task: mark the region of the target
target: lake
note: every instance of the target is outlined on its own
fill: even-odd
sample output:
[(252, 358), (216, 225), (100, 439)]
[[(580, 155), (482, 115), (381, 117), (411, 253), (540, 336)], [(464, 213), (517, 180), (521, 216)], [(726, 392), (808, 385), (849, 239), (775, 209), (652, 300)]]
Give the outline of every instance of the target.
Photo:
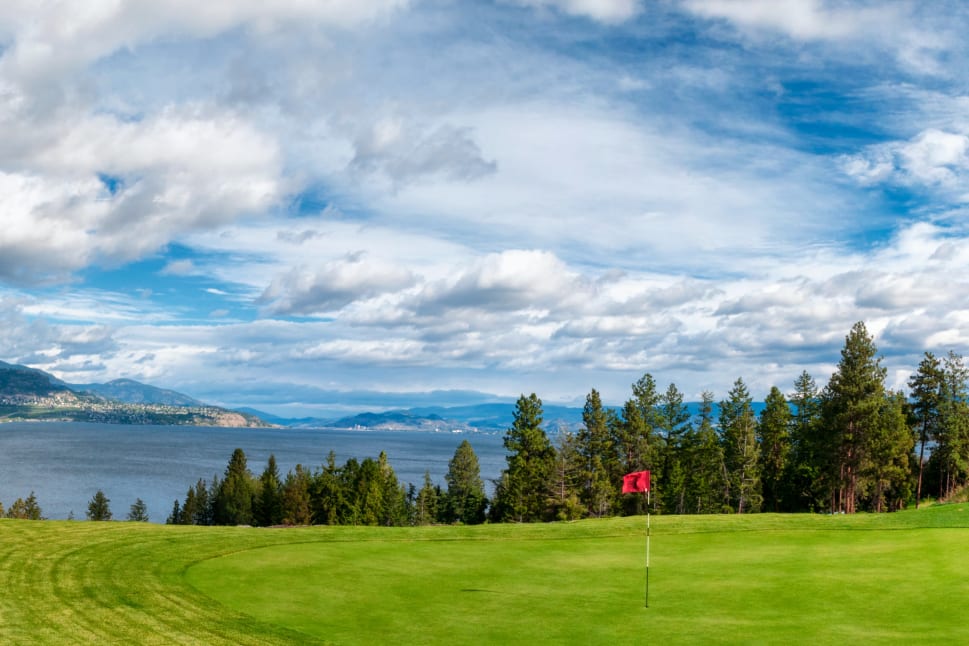
[(85, 518), (88, 502), (99, 488), (108, 496), (114, 519), (124, 519), (137, 497), (145, 501), (152, 522), (164, 523), (176, 499), (183, 501), (188, 488), (201, 477), (210, 483), (214, 474), (222, 476), (234, 448), (244, 449), (250, 471), (258, 478), (271, 454), (275, 455), (282, 477), (298, 463), (315, 470), (323, 465), (330, 450), (335, 451), (340, 466), (349, 458), (377, 457), (383, 450), (401, 482), (422, 486), (424, 473), (428, 470), (435, 483), (443, 485), (449, 462), (459, 444), (467, 438), (478, 456), (481, 472), (489, 493), (506, 463), (501, 434), (275, 428), (271, 429), (249, 429), (173, 426), (146, 426), (45, 422), (0, 423), (0, 500), (7, 509), (16, 498), (25, 498), (34, 491), (44, 516), (51, 519)]

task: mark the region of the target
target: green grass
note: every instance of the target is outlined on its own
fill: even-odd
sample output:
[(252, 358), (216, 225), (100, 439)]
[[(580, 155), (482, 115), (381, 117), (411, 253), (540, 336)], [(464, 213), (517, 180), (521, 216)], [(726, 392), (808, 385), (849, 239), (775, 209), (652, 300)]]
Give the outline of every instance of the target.
[(649, 608), (643, 608), (644, 518), (633, 518), (548, 525), (410, 528), (327, 528), (275, 529), (174, 527), (129, 523), (0, 521), (0, 643), (214, 643), (255, 644), (331, 642), (347, 644), (572, 643), (963, 643), (969, 640), (963, 607), (969, 599), (969, 505), (943, 505), (895, 514), (846, 516), (653, 517)]

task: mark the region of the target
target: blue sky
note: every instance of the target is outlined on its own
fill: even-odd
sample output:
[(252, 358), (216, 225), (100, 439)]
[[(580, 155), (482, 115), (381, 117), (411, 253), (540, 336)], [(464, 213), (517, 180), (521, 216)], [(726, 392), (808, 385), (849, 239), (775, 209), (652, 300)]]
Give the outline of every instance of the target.
[(444, 0), (108, 1), (38, 3), (15, 0), (0, 7), (0, 359), (39, 367), (77, 384), (129, 377), (217, 403), (296, 415), (507, 398), (534, 391), (551, 403), (580, 403), (593, 386), (611, 403), (621, 403), (644, 371), (698, 399), (704, 389), (720, 397), (742, 376), (758, 399), (774, 384), (787, 391), (803, 369), (825, 384), (852, 323), (865, 320), (884, 357), (890, 387), (902, 387), (924, 351), (965, 353), (969, 337), (969, 248), (965, 215), (969, 194), (969, 10), (962, 3), (773, 1), (502, 0), (469, 3)]

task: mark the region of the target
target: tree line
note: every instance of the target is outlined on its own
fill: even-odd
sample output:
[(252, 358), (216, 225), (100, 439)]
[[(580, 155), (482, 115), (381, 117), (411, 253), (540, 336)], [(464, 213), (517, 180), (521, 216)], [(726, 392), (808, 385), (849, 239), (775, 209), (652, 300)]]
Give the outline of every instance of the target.
[[(929, 496), (946, 499), (969, 483), (969, 369), (954, 351), (940, 358), (927, 351), (908, 383), (910, 394), (888, 389), (882, 360), (863, 322), (858, 322), (847, 335), (839, 363), (824, 389), (804, 370), (788, 395), (773, 386), (757, 415), (746, 383), (739, 377), (722, 401), (704, 391), (697, 415), (692, 415), (675, 383), (662, 390), (648, 372), (632, 385), (630, 397), (620, 409), (605, 408), (595, 388), (587, 395), (579, 431), (558, 433), (554, 443), (544, 429), (542, 401), (535, 393), (517, 400), (512, 423), (505, 433), (506, 464), (488, 499), (474, 450), (466, 439), (459, 445), (449, 463), (444, 486), (435, 485), (426, 471), (421, 488), (400, 483), (385, 455), (337, 464), (333, 451), (319, 469), (311, 470), (299, 465), (282, 477), (273, 455), (257, 478), (249, 469), (244, 451), (235, 449), (222, 476), (190, 486), (183, 501), (176, 500), (166, 522), (174, 524), (220, 525), (418, 525), (434, 523), (533, 522), (643, 513), (647, 501), (641, 496), (620, 493), (623, 474), (647, 469), (652, 473), (649, 503), (654, 513), (692, 514), (774, 512), (851, 513), (893, 511)], [(5, 514), (9, 517), (40, 519), (42, 514), (33, 493), (25, 500), (18, 499)], [(89, 504), (88, 519), (111, 519), (108, 503), (100, 490)], [(147, 520), (147, 510), (139, 499), (129, 514), (129, 520)]]
[(414, 486), (401, 484), (383, 451), (378, 458), (349, 459), (342, 465), (337, 464), (335, 453), (331, 451), (321, 469), (311, 471), (299, 465), (281, 477), (274, 455), (270, 455), (265, 467), (258, 478), (250, 471), (244, 451), (237, 448), (230, 458), (223, 476), (215, 476), (209, 484), (202, 478), (189, 488), (183, 501), (175, 500), (168, 524), (272, 526), (321, 524), (338, 525), (371, 525), (394, 526), (437, 523), (455, 523), (476, 524), (484, 521), (488, 502), (477, 456), (469, 442), (465, 440), (457, 447), (446, 475), (447, 489), (434, 485), (428, 472), (424, 476), (424, 486), (418, 491)]
[(537, 395), (521, 396), (503, 440), (507, 459), (490, 501), (486, 496), (475, 453), (466, 439), (455, 451), (443, 487), (434, 485), (426, 472), (421, 489), (399, 483), (385, 455), (337, 465), (332, 451), (323, 467), (313, 472), (299, 466), (282, 478), (272, 455), (258, 479), (249, 472), (242, 449), (235, 450), (222, 479), (199, 480), (168, 518), (170, 523), (279, 525), (302, 524), (406, 525), (435, 523), (530, 522), (643, 513), (646, 503), (642, 496), (621, 494), (622, 474), (648, 469), (653, 476), (649, 502), (652, 512), (684, 514), (776, 512), (846, 513), (897, 510), (927, 494), (944, 498), (966, 485), (969, 469), (969, 374), (960, 356), (952, 352), (940, 359), (927, 352), (910, 382), (911, 396), (886, 388), (886, 371), (865, 325), (859, 321), (848, 333), (838, 366), (823, 389), (806, 370), (795, 381), (789, 396), (773, 386), (757, 415), (747, 386), (740, 377), (719, 403), (710, 392), (703, 393), (698, 414), (692, 415), (675, 383), (661, 390), (649, 372), (632, 385), (631, 396), (619, 410), (604, 407), (595, 388), (587, 395), (580, 431), (559, 433), (554, 443), (543, 428), (543, 404)]
[(620, 494), (622, 474), (647, 469), (652, 474), (651, 503), (655, 512), (684, 514), (695, 513), (804, 512), (846, 513), (897, 510), (929, 493), (943, 499), (966, 486), (969, 475), (969, 374), (961, 356), (952, 352), (940, 359), (928, 351), (909, 382), (910, 396), (886, 388), (886, 371), (865, 325), (859, 321), (848, 333), (838, 366), (822, 390), (805, 370), (795, 381), (790, 396), (773, 386), (757, 416), (746, 383), (739, 377), (714, 412), (714, 396), (703, 392), (698, 416), (692, 416), (674, 383), (661, 392), (648, 372), (632, 386), (632, 395), (619, 411), (604, 408), (595, 389), (586, 397), (581, 430), (560, 435), (554, 448), (541, 428), (541, 402), (535, 395), (519, 398), (513, 423), (505, 438), (508, 465), (499, 481), (491, 512), (495, 520), (531, 521), (639, 513), (644, 502), (640, 497)]

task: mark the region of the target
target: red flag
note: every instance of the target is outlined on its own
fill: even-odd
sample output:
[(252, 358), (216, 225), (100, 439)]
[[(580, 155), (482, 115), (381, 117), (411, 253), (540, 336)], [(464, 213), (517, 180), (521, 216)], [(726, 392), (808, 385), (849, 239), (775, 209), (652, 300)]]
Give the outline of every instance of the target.
[(622, 493), (640, 493), (649, 491), (650, 487), (650, 471), (640, 471), (628, 474), (623, 477), (623, 482)]

